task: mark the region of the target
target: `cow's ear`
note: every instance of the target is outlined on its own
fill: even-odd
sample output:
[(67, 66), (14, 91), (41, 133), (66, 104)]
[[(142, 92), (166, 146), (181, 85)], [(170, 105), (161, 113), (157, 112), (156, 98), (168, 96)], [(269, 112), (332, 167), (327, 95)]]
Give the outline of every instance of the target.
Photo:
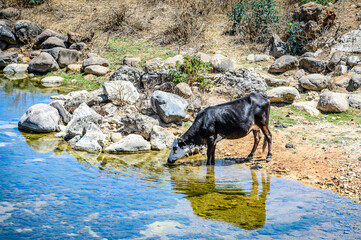
[(186, 144), (183, 139), (179, 138), (178, 141), (178, 146), (182, 148), (182, 146), (183, 148)]

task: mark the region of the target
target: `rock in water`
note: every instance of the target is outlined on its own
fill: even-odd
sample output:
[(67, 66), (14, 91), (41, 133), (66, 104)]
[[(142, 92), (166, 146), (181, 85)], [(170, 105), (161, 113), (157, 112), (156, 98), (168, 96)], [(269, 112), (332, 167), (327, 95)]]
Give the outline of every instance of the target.
[(37, 104), (30, 107), (27, 111), (21, 118), (18, 124), (19, 130), (34, 132), (39, 133), (43, 133), (54, 132), (59, 130), (59, 126), (58, 126), (60, 118), (58, 111), (54, 108), (47, 104)]
[(130, 152), (147, 151), (151, 149), (151, 147), (150, 143), (145, 140), (142, 136), (134, 134), (131, 134), (126, 137), (122, 139), (118, 142), (114, 143), (107, 147), (104, 151), (106, 152), (113, 153), (126, 152)]
[(153, 126), (153, 128), (150, 136), (150, 140), (151, 146), (153, 150), (159, 150), (171, 147), (175, 137), (174, 136), (174, 135), (163, 128), (159, 126)]

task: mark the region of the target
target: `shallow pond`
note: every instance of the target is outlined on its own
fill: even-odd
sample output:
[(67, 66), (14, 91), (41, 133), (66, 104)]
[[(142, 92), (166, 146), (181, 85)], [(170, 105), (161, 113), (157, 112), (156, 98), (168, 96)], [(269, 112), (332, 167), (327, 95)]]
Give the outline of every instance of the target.
[(36, 135), (20, 133), (17, 128), (17, 123), (22, 114), (33, 104), (50, 102), (50, 95), (57, 94), (58, 90), (41, 89), (29, 83), (13, 82), (0, 79), (0, 239), (141, 239), (241, 239), (245, 238), (258, 239), (361, 239), (361, 206), (328, 190), (320, 190), (296, 181), (277, 177), (254, 171), (230, 161), (217, 160), (215, 167), (206, 167), (204, 157), (196, 156), (185, 164), (170, 168), (164, 166), (168, 152), (161, 152), (126, 155), (93, 154), (73, 151), (65, 143), (51, 135)]

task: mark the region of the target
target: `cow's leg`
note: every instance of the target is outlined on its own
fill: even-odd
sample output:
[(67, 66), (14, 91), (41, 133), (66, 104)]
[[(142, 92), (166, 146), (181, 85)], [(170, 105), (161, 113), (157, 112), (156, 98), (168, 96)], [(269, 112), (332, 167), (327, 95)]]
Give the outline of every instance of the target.
[(272, 143), (272, 136), (267, 125), (263, 125), (261, 128), (262, 131), (265, 136), (265, 140), (264, 147), (265, 149), (266, 140), (268, 144), (268, 153), (266, 159), (267, 162), (271, 161), (272, 159), (271, 147)]
[(260, 130), (258, 129), (254, 130), (251, 131), (253, 131), (254, 139), (254, 144), (251, 152), (247, 157), (246, 159), (247, 161), (252, 160), (254, 153), (256, 150), (258, 146), (260, 139)]
[(207, 165), (214, 165), (215, 163), (214, 154), (215, 156), (215, 148), (216, 142), (214, 137), (212, 136), (207, 139)]

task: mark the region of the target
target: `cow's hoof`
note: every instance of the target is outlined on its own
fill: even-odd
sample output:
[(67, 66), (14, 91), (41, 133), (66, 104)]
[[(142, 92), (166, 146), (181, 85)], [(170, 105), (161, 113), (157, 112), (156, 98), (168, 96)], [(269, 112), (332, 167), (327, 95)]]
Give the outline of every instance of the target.
[(266, 162), (270, 162), (272, 159), (272, 157), (271, 156), (267, 156), (265, 160)]
[(246, 156), (248, 157), (244, 160), (247, 161), (251, 161), (253, 158), (253, 156)]

